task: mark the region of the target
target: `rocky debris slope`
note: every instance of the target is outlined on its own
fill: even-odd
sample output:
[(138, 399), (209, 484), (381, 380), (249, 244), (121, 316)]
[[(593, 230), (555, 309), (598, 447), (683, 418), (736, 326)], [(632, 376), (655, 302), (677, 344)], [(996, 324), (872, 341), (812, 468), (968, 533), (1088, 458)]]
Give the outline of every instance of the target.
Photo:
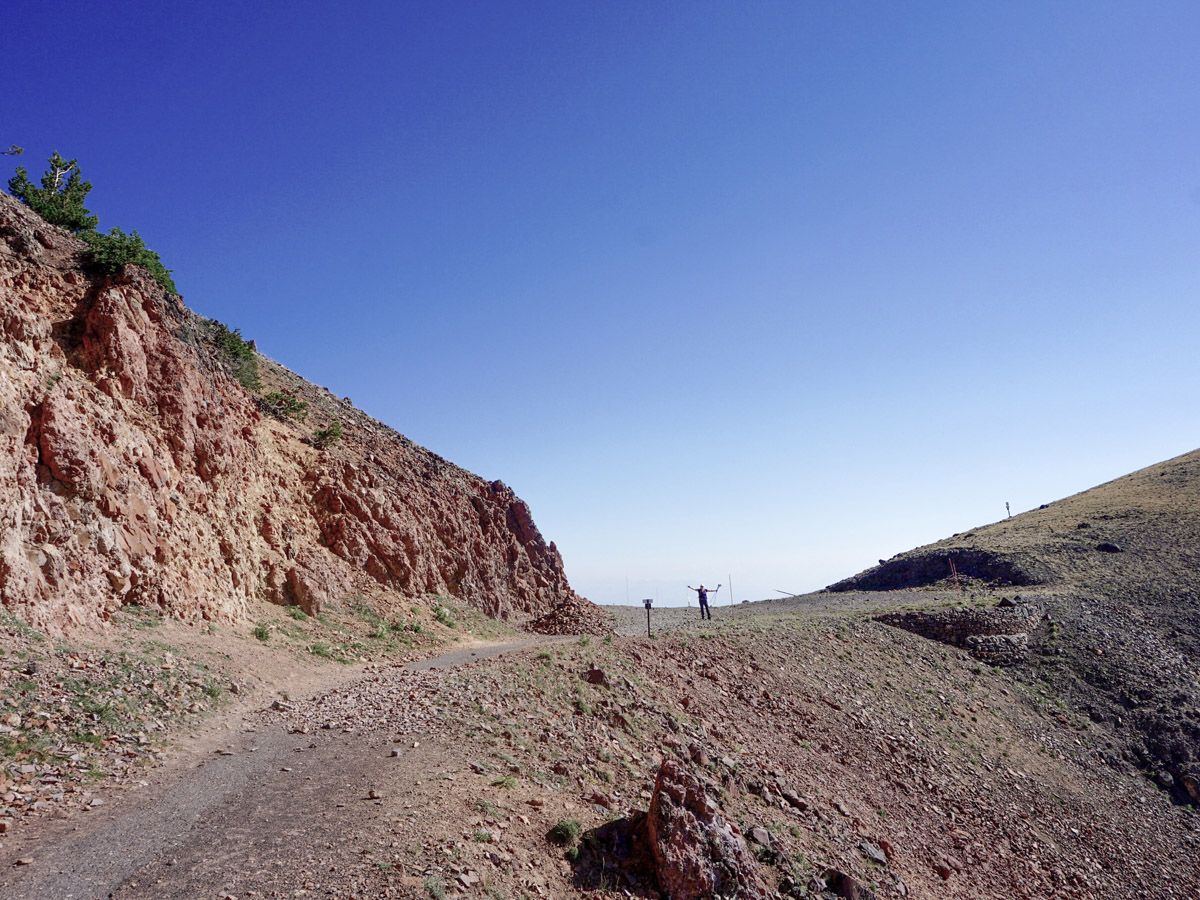
[[(80, 266), (82, 243), (8, 198), (0, 195), (0, 594), (4, 606), (35, 625), (53, 630), (105, 621), (122, 605), (154, 606), (184, 620), (230, 620), (242, 617), (253, 597), (315, 610), (323, 603), (353, 594), (455, 595), (492, 615), (518, 622), (586, 607), (570, 588), (556, 546), (543, 540), (526, 505), (506, 485), (467, 473), (261, 356), (262, 391), (249, 390), (231, 376), (228, 331), (191, 313), (137, 267), (116, 280), (93, 277)], [(305, 416), (273, 415), (263, 395), (287, 393), (307, 407)]]
[(545, 614), (527, 624), (526, 628), (531, 631), (548, 635), (562, 635), (583, 634), (604, 635), (613, 631), (613, 619), (610, 613), (585, 600), (569, 600), (555, 607)]
[[(886, 616), (884, 621), (969, 650), (985, 661), (1012, 666), (1017, 677), (1052, 685), (1064, 707), (1087, 717), (1110, 732), (1104, 756), (1118, 770), (1132, 765), (1151, 778), (1180, 803), (1200, 803), (1200, 543), (1200, 454), (1197, 450), (1028, 512), (900, 555), (830, 588), (837, 591), (879, 589), (950, 581), (952, 559), (959, 575), (971, 578), (956, 602), (993, 607), (919, 611)], [(1020, 592), (1021, 602), (996, 605), (996, 585), (1031, 584)], [(1005, 560), (1008, 568), (963, 562)]]
[(194, 723), (220, 702), (227, 691), (238, 688), (202, 664), (147, 641), (108, 648), (52, 646), (45, 636), (7, 615), (0, 619), (0, 807), (0, 835), (11, 833), (19, 824), (42, 813), (92, 810), (106, 802), (101, 788), (133, 782), (146, 767), (159, 761), (168, 732), (179, 725)]
[[(714, 824), (722, 847), (732, 835), (739, 870), (756, 873), (769, 897), (1191, 898), (1200, 890), (1198, 821), (1131, 770), (1116, 771), (1102, 759), (1104, 731), (1088, 719), (1066, 715), (1045, 692), (1013, 682), (1008, 673), (982, 666), (963, 651), (861, 618), (790, 613), (646, 638), (554, 640), (512, 655), (433, 672), (386, 666), (310, 698), (285, 697), (223, 734), (221, 748), (163, 797), (195, 813), (173, 816), (169, 842), (107, 887), (121, 897), (314, 895), (425, 898), (430, 896), (663, 897), (682, 890), (647, 852), (647, 811), (692, 816), (677, 848), (680, 859), (712, 860), (703, 825)], [(55, 883), (58, 850), (44, 835), (29, 829), (0, 849), (0, 893), (21, 897), (60, 896), (33, 887)], [(187, 784), (213, 785), (227, 768), (253, 780), (226, 779), (220, 798)], [(88, 843), (90, 858), (108, 866), (117, 853), (102, 840)], [(129, 805), (134, 816), (154, 818), (140, 801)], [(456, 650), (459, 664), (485, 647)], [(7, 863), (27, 855), (33, 865), (9, 869)], [(669, 782), (677, 801), (654, 795)], [(245, 804), (246, 783), (254, 784), (256, 803)]]
[[(882, 625), (829, 617), (807, 622), (750, 620), (693, 634), (597, 643), (586, 638), (448, 672), (384, 670), (313, 701), (289, 702), (267, 714), (306, 739), (321, 741), (353, 734), (378, 746), (369, 770), (380, 811), (375, 831), (336, 845), (338, 872), (329, 872), (323, 843), (292, 875), (270, 882), (273, 890), (303, 887), (421, 898), (427, 885), (533, 896), (716, 896), (701, 885), (737, 870), (746, 888), (784, 897), (1189, 897), (1200, 885), (1189, 859), (1200, 847), (1200, 832), (1186, 810), (1173, 807), (1132, 770), (1114, 771), (1099, 755), (1105, 733), (1092, 722), (1066, 717), (1048, 697), (1013, 687), (1005, 674), (981, 666), (965, 653)], [(687, 822), (656, 858), (640, 858), (655, 813)], [(418, 775), (388, 776), (388, 767), (432, 749)], [(654, 800), (665, 767), (671, 793)], [(264, 888), (250, 879), (241, 889)]]

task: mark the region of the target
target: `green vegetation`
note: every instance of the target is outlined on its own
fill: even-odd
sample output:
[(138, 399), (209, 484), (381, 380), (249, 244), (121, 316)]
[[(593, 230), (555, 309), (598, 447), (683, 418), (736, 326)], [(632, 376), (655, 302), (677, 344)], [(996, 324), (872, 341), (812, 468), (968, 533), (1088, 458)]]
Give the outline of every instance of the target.
[(35, 641), (42, 641), (46, 638), (41, 632), (29, 625), (19, 617), (6, 611), (0, 611), (0, 628), (10, 630), (18, 636), (28, 638)]
[(254, 636), (261, 642), (265, 642), (269, 640), (270, 636), (270, 629), (268, 624), (259, 622), (255, 627), (253, 631)]
[[(167, 291), (176, 295), (178, 291), (171, 274), (158, 254), (147, 246), (136, 229), (128, 233), (117, 227), (103, 233), (98, 230), (98, 218), (85, 207), (85, 200), (93, 185), (83, 179), (77, 160), (66, 160), (56, 152), (51, 155), (39, 186), (32, 183), (25, 168), (20, 166), (8, 183), (10, 193), (49, 223), (70, 230), (88, 244), (86, 260), (91, 269), (104, 276), (117, 275), (130, 265), (141, 266)], [(236, 328), (232, 330), (217, 321), (211, 324), (211, 338), (231, 374), (244, 386), (252, 390), (260, 389), (257, 354)], [(273, 414), (303, 420), (307, 405), (286, 395), (276, 392), (264, 398), (264, 403)], [(341, 437), (339, 425), (336, 437)]]
[(507, 790), (509, 790), (515, 787), (517, 783), (517, 781), (515, 777), (511, 775), (506, 775), (498, 778), (491, 782), (492, 786)]
[(298, 606), (289, 606), (287, 609), (287, 614), (293, 619), (297, 621), (305, 621), (310, 617)]
[(314, 433), (314, 442), (318, 448), (324, 449), (333, 445), (339, 441), (343, 435), (343, 429), (341, 423), (335, 420), (327, 427), (319, 430)]
[(27, 170), (20, 166), (8, 183), (9, 192), (49, 223), (66, 229), (80, 236), (89, 245), (88, 262), (93, 268), (106, 276), (117, 275), (129, 264), (142, 266), (163, 287), (172, 294), (178, 293), (170, 273), (157, 253), (147, 247), (136, 230), (127, 234), (117, 227), (102, 235), (98, 230), (98, 217), (90, 213), (85, 204), (87, 195), (92, 189), (91, 183), (83, 180), (77, 159), (66, 160), (55, 151), (48, 160), (48, 167), (42, 177), (40, 186), (35, 186), (29, 179)]
[(220, 354), (231, 375), (245, 387), (251, 390), (258, 390), (261, 385), (258, 368), (258, 357), (250, 342), (243, 339), (239, 329), (230, 329), (222, 323), (214, 320), (211, 324), (211, 341)]
[(98, 217), (91, 214), (84, 205), (87, 195), (92, 188), (91, 183), (83, 180), (76, 160), (65, 160), (57, 151), (49, 157), (48, 168), (41, 178), (41, 186), (37, 187), (30, 181), (25, 167), (18, 167), (15, 174), (8, 182), (9, 192), (50, 224), (65, 228), (75, 233), (94, 231), (98, 224)]
[(105, 275), (117, 275), (129, 264), (137, 265), (146, 269), (159, 284), (172, 294), (178, 293), (170, 272), (164, 265), (158, 254), (148, 248), (136, 230), (127, 235), (118, 227), (105, 234), (92, 231), (80, 235), (90, 246), (89, 262), (94, 268)]
[(455, 628), (455, 622), (451, 610), (447, 607), (439, 605), (434, 611), (434, 616), (437, 621), (444, 626), (450, 628)]
[(444, 881), (439, 876), (429, 876), (424, 881), (424, 887), (429, 896), (434, 900), (445, 900), (446, 896), (446, 889)]
[(301, 422), (307, 418), (308, 404), (287, 393), (276, 391), (265, 394), (261, 399), (260, 404), (264, 411), (278, 419), (293, 419)]
[(573, 846), (579, 839), (582, 834), (582, 826), (578, 821), (571, 819), (562, 819), (549, 831), (549, 836), (552, 841), (563, 846)]

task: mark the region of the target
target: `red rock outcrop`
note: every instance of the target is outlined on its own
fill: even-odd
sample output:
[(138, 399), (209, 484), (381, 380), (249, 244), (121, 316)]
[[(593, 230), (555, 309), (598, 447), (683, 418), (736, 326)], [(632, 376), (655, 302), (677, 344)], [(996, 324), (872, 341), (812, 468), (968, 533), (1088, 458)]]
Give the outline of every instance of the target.
[(771, 896), (745, 842), (734, 826), (723, 817), (717, 805), (707, 794), (701, 781), (676, 761), (667, 758), (660, 767), (646, 822), (647, 833), (654, 857), (659, 885), (670, 900), (706, 900), (710, 898), (736, 898), (752, 900)]
[[(309, 403), (309, 420), (303, 424), (263, 415), (256, 397), (227, 374), (206, 334), (212, 329), (137, 268), (116, 279), (91, 277), (81, 266), (83, 244), (10, 199), (0, 195), (0, 596), (3, 606), (41, 627), (56, 629), (102, 621), (124, 604), (152, 605), (184, 620), (240, 618), (254, 597), (310, 609), (350, 595), (387, 592), (412, 599), (435, 594), (456, 595), (492, 615), (520, 623), (548, 617), (557, 623), (591, 608), (569, 588), (555, 544), (545, 542), (523, 501), (501, 482), (489, 482), (455, 466), (265, 358), (260, 358), (264, 390), (284, 389)], [(324, 449), (310, 438), (315, 427), (341, 422), (344, 438)]]

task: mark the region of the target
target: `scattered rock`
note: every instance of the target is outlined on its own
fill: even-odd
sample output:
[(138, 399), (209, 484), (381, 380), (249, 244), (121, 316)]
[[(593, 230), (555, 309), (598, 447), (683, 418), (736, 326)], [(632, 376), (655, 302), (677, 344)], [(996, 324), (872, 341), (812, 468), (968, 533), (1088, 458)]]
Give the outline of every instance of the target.
[(860, 849), (867, 858), (881, 865), (888, 865), (888, 858), (883, 849), (877, 845), (869, 841), (863, 841), (860, 845)]
[(874, 896), (872, 892), (866, 889), (856, 878), (837, 869), (828, 869), (823, 875), (824, 890), (832, 891), (835, 895), (846, 900), (869, 900)]

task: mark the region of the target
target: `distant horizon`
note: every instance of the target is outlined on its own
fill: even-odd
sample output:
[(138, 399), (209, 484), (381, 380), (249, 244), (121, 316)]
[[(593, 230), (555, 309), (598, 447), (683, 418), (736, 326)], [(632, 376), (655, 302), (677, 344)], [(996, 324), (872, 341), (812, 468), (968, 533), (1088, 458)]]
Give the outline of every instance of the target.
[[(684, 603), (687, 583), (733, 580), (736, 600), (815, 590), (915, 546), (1051, 501), (1194, 448), (1200, 323), (1200, 111), (1192, 89), (1200, 6), (1184, 3), (839, 4), (473, 3), (436, 7), (365, 0), (352, 14), (321, 4), (246, 6), (220, 0), (201, 5), (78, 6), (55, 22), (52, 41), (10, 41), (4, 145), (26, 148), (0, 168), (4, 181), (19, 164), (38, 177), (51, 150), (79, 159), (102, 228), (136, 229), (160, 255), (192, 309), (237, 328), (273, 358), (461, 467), (512, 486), (562, 553), (571, 585), (597, 603), (658, 593), (660, 605)], [(7, 6), (12, 22), (41, 22), (44, 8), (19, 0)], [(61, 83), (66, 59), (76, 73), (66, 97), (47, 103), (45, 85)]]

